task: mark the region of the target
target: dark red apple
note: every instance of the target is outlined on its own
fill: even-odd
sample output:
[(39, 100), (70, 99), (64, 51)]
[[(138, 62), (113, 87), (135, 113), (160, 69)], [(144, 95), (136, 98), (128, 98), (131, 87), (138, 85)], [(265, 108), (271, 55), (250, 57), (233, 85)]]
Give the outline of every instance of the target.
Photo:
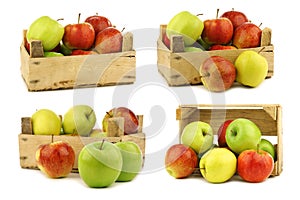
[(240, 49), (241, 48), (248, 48), (259, 47), (261, 42), (261, 38), (262, 30), (256, 25), (250, 22), (246, 22), (236, 28), (234, 32), (233, 39), (233, 45)]
[(209, 90), (215, 92), (221, 92), (226, 90), (230, 88), (234, 82), (236, 77), (236, 69), (233, 63), (227, 59), (223, 57), (219, 56), (213, 56), (208, 58), (201, 64), (199, 72), (200, 72), (201, 80), (204, 86)]
[(103, 16), (99, 16), (97, 13), (96, 15), (88, 17), (89, 18), (86, 18), (85, 22), (90, 23), (93, 27), (95, 31), (95, 35), (96, 35), (103, 30), (108, 27), (112, 27), (112, 25), (111, 21), (107, 18)]
[(252, 149), (250, 150), (246, 150), (241, 153), (238, 157), (237, 166), (237, 172), (242, 179), (246, 181), (254, 183), (261, 182), (267, 179), (271, 174), (273, 170), (274, 166), (274, 161), (272, 157), (268, 152), (261, 150), (256, 150)]
[(216, 50), (227, 50), (238, 49), (234, 46), (228, 45), (222, 45), (216, 44), (211, 46), (210, 45), (209, 51)]
[(163, 42), (170, 50), (170, 40), (165, 32), (163, 35)]
[(124, 107), (117, 107), (110, 110), (110, 111), (106, 113), (102, 121), (102, 128), (104, 132), (107, 132), (108, 124), (108, 119), (114, 117), (123, 117), (124, 119), (124, 134), (129, 135), (127, 134), (132, 134), (137, 132), (139, 126), (139, 122), (137, 117), (134, 113), (133, 111), (128, 108)]
[(97, 34), (95, 41), (95, 48), (98, 53), (103, 54), (108, 53), (121, 52), (122, 50), (123, 36), (121, 32), (117, 29), (113, 27), (110, 27), (106, 28)]
[(76, 49), (74, 51), (73, 49), (71, 55), (74, 55), (72, 56), (77, 55), (85, 55), (98, 54), (95, 52), (90, 50), (86, 50)]
[(240, 25), (244, 23), (249, 21), (246, 15), (243, 13), (239, 11), (231, 10), (232, 11), (228, 11), (222, 14), (220, 17), (224, 17), (229, 19), (232, 23), (233, 24), (233, 28), (235, 29)]
[(189, 147), (182, 144), (175, 144), (168, 149), (165, 155), (165, 168), (168, 173), (175, 178), (179, 179), (180, 178), (185, 178), (191, 175), (194, 171), (197, 165), (199, 164), (197, 155), (194, 150)]
[(62, 40), (65, 46), (70, 49), (79, 49), (86, 50), (90, 49), (93, 45), (95, 40), (95, 32), (93, 26), (89, 23), (86, 22), (80, 23), (80, 13), (78, 19), (78, 24), (70, 24), (66, 25), (64, 29), (65, 29), (64, 35)]
[(228, 145), (227, 145), (225, 136), (226, 134), (226, 130), (228, 126), (233, 120), (225, 120), (227, 121), (223, 122), (219, 128), (217, 133), (218, 137), (218, 143), (219, 147), (228, 147)]

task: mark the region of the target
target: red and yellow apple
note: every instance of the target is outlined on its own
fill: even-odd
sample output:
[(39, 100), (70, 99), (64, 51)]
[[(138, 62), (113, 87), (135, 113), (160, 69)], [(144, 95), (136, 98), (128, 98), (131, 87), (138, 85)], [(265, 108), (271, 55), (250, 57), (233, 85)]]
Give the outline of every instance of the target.
[(96, 35), (95, 44), (95, 49), (98, 53), (103, 54), (110, 53), (121, 52), (122, 50), (123, 36), (121, 32), (117, 29), (113, 27), (108, 27), (103, 30)]

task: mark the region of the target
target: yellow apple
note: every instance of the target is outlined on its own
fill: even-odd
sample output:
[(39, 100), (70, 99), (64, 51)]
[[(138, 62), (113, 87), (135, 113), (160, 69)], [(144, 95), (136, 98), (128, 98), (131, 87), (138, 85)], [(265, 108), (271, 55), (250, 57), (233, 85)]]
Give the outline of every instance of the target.
[(32, 120), (33, 133), (36, 135), (59, 135), (61, 132), (61, 120), (59, 116), (55, 113), (52, 111), (48, 109), (40, 109), (33, 114), (31, 118)]

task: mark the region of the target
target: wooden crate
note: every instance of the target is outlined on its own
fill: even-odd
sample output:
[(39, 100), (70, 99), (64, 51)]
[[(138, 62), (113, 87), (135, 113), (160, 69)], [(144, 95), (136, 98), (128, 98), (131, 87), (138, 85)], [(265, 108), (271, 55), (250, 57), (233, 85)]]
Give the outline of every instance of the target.
[(143, 121), (143, 116), (138, 114), (139, 123), (139, 127), (137, 133), (132, 134), (128, 135), (124, 135), (123, 129), (119, 129), (119, 124), (124, 124), (124, 118), (110, 118), (108, 124), (108, 128), (107, 137), (100, 138), (90, 137), (83, 137), (76, 135), (34, 135), (32, 129), (31, 117), (23, 117), (21, 120), (22, 133), (18, 135), (19, 145), (19, 152), (20, 166), (23, 168), (34, 169), (38, 169), (36, 162), (35, 155), (36, 151), (39, 146), (43, 144), (47, 144), (56, 141), (64, 141), (69, 143), (73, 148), (75, 152), (75, 161), (72, 172), (78, 172), (78, 157), (81, 150), (85, 145), (97, 141), (101, 141), (104, 139), (107, 141), (114, 143), (122, 141), (132, 141), (136, 143), (140, 148), (143, 154), (143, 157), (145, 157), (145, 135), (142, 131)]
[[(29, 91), (38, 91), (49, 90), (66, 89), (86, 87), (95, 87), (111, 85), (126, 84), (131, 84), (135, 82), (136, 76), (136, 53), (133, 49), (133, 34), (129, 32), (123, 35), (123, 41), (122, 52), (106, 54), (86, 55), (55, 57), (39, 57), (43, 54), (43, 50), (37, 50), (37, 56), (32, 53), (29, 54), (24, 45), (25, 41), (26, 29), (23, 34), (23, 41), (20, 47), (21, 67), (21, 73)], [(41, 48), (41, 41), (30, 41), (32, 48)]]
[(242, 52), (246, 50), (253, 50), (259, 53), (267, 59), (268, 65), (268, 71), (267, 78), (273, 77), (274, 71), (274, 48), (271, 42), (271, 29), (267, 28), (263, 29), (262, 34), (261, 43), (261, 47), (244, 49), (228, 50), (202, 51), (204, 52), (184, 52), (184, 45), (182, 36), (173, 36), (170, 40), (170, 49), (163, 43), (162, 38), (166, 31), (166, 25), (160, 25), (160, 35), (157, 42), (157, 60), (158, 70), (166, 80), (169, 86), (192, 85), (201, 84), (200, 76), (199, 71), (200, 66), (204, 60), (211, 56), (221, 56), (226, 58), (233, 62), (234, 62), (238, 55)]
[[(277, 156), (272, 174), (274, 176), (280, 175), (283, 169), (283, 154), (282, 131), (282, 126), (281, 122), (282, 118), (282, 107), (277, 104), (272, 104), (268, 105), (264, 104), (254, 105), (204, 105), (181, 105), (176, 111), (176, 117), (179, 122), (179, 133), (181, 134), (185, 126), (191, 122), (196, 121), (202, 121), (210, 124), (213, 130), (214, 134), (217, 134), (218, 129), (222, 123), (226, 120), (231, 119), (242, 118), (246, 118), (254, 122), (260, 129), (262, 133), (263, 137), (271, 137), (278, 143), (274, 144), (276, 150)], [(195, 174), (199, 174), (199, 169), (195, 169)]]

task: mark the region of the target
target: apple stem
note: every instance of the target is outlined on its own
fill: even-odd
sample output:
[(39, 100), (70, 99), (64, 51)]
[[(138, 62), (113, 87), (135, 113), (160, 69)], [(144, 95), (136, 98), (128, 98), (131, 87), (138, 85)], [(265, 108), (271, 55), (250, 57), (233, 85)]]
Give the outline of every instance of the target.
[(262, 22), (261, 22), (258, 27), (261, 27), (262, 26)]
[(65, 20), (63, 19), (65, 18), (61, 18), (57, 19), (57, 21)]
[(103, 150), (103, 146), (105, 141), (105, 139), (103, 139), (99, 149), (102, 150)]
[(108, 112), (105, 113), (108, 115), (110, 116), (108, 117), (114, 117)]
[(202, 13), (198, 14), (195, 15), (197, 16), (202, 16), (204, 14)]
[(216, 15), (216, 20), (218, 17), (219, 13), (219, 9), (218, 7)]
[(125, 28), (124, 26), (123, 29), (121, 31), (122, 33), (125, 29)]
[(81, 14), (80, 12), (78, 15), (78, 24), (80, 22), (80, 18)]

